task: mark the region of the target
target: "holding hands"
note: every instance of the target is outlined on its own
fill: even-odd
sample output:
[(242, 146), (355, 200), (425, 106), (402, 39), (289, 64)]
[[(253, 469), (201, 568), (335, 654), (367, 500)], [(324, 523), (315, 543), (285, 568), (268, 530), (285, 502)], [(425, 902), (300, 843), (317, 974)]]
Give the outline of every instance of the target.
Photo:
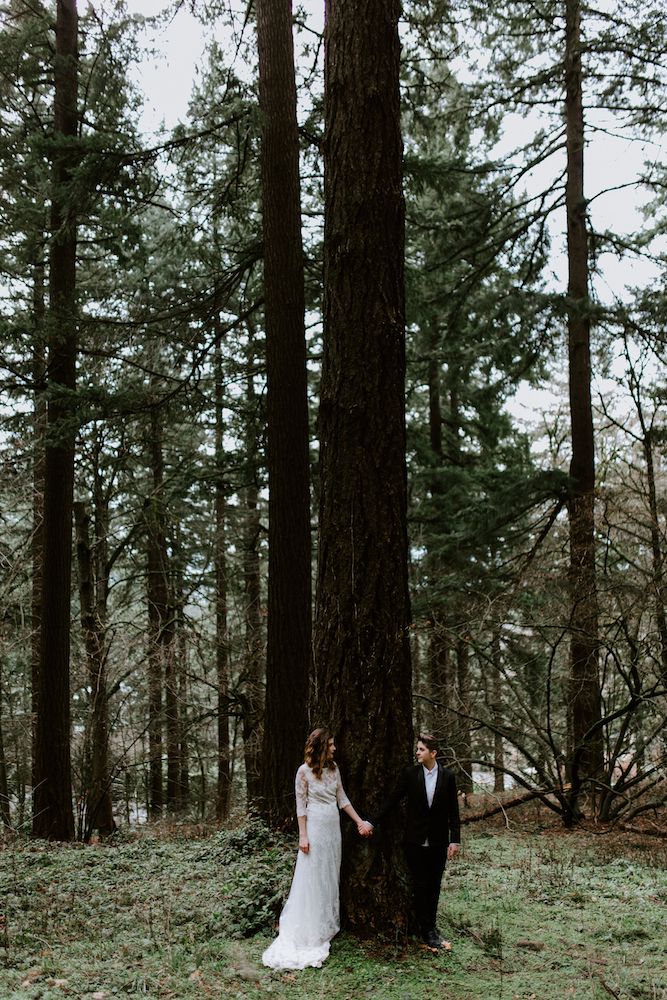
[(349, 802), (348, 802), (341, 808), (346, 812), (356, 825), (359, 835), (363, 837), (370, 837), (373, 833), (373, 825), (369, 822), (362, 819)]

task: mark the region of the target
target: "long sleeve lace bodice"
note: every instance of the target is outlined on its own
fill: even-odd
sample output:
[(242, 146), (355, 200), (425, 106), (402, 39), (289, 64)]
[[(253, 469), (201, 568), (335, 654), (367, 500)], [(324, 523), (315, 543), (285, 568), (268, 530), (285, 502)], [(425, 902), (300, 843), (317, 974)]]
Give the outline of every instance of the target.
[(337, 805), (340, 810), (351, 803), (344, 790), (339, 770), (337, 766), (332, 769), (324, 769), (320, 777), (316, 777), (309, 765), (303, 763), (297, 771), (295, 782), (296, 811), (297, 817), (308, 815), (309, 806)]

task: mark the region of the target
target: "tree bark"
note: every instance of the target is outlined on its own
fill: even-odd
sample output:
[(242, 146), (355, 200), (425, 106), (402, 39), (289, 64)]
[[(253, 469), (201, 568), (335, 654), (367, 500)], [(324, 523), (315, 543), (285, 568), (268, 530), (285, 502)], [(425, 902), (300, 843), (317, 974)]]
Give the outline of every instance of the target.
[[(316, 667), (314, 696), (318, 720), (334, 728), (343, 778), (355, 806), (372, 812), (387, 791), (378, 774), (392, 782), (412, 756), (411, 668), (408, 635), (410, 617), (407, 564), (405, 433), (404, 222), (399, 94), (398, 2), (394, 0), (338, 0), (328, 3), (325, 45), (325, 278), (324, 349), (320, 411), (320, 475), (318, 591), (315, 638)], [(394, 938), (407, 930), (409, 906), (400, 841), (400, 817), (392, 816), (369, 844), (359, 844), (356, 832), (346, 825), (341, 896), (343, 920), (359, 934), (386, 933)]]
[(5, 827), (11, 828), (11, 820), (10, 803), (4, 743), (3, 721), (2, 674), (2, 660), (0, 656), (0, 819)]
[[(251, 369), (247, 379), (247, 394), (248, 414), (246, 428), (247, 482), (244, 490), (245, 516), (243, 535), (243, 570), (245, 651), (241, 690), (242, 694), (242, 729), (246, 784), (246, 801), (249, 809), (256, 810), (261, 807), (262, 786), (261, 769), (263, 692), (262, 687), (262, 664), (263, 634), (261, 609), (260, 556), (260, 521), (258, 505), (258, 473), (257, 462), (258, 430), (256, 416), (257, 401), (254, 389), (252, 347), (254, 339), (251, 331), (250, 339), (251, 353), (250, 359)], [(277, 823), (275, 815), (272, 811), (268, 817)]]
[(572, 751), (570, 762), (572, 821), (582, 781), (601, 772), (603, 764), (602, 729), (589, 736), (589, 731), (601, 718), (598, 654), (599, 650), (594, 531), (595, 467), (593, 421), (591, 400), (590, 305), (588, 290), (588, 239), (584, 190), (584, 129), (580, 24), (581, 0), (565, 0), (566, 25), (565, 64), (567, 167), (566, 190), (568, 268), (567, 324), (568, 328), (569, 383), (572, 441), (571, 477), (572, 490), (569, 502), (571, 614), (571, 676), (570, 695), (572, 726)]
[(45, 333), (45, 285), (44, 234), (40, 233), (35, 245), (33, 265), (33, 347), (34, 351), (33, 372), (34, 394), (33, 429), (33, 514), (31, 545), (32, 572), (31, 615), (31, 768), (33, 789), (38, 785), (36, 756), (41, 629), (41, 609), (43, 578), (43, 509), (47, 406), (45, 396), (46, 363), (44, 339)]
[(44, 466), (43, 564), (39, 678), (35, 760), (36, 782), (33, 792), (33, 834), (58, 841), (74, 838), (74, 821), (72, 803), (70, 740), (70, 692), (69, 688), (72, 521), (76, 412), (73, 400), (76, 383), (77, 322), (76, 315), (76, 213), (74, 199), (68, 195), (67, 188), (75, 162), (74, 142), (78, 131), (78, 24), (76, 0), (58, 0), (56, 15), (53, 184), (52, 191), (47, 383), (48, 387), (47, 431)]
[(301, 231), (299, 157), (291, 5), (291, 0), (257, 0), (257, 19), (260, 106), (263, 114), (262, 145), (262, 177), (265, 315), (267, 371), (267, 460), (269, 483), (269, 544), (267, 654), (264, 735), (265, 758), (273, 765), (262, 769), (263, 812), (275, 827), (292, 821), (294, 772), (301, 760), (307, 720), (308, 685), (311, 662), (311, 563), (308, 418), (303, 257)]
[(190, 763), (190, 723), (188, 709), (188, 679), (187, 674), (188, 652), (188, 634), (186, 628), (185, 603), (184, 560), (181, 551), (181, 534), (179, 529), (178, 540), (179, 558), (175, 576), (174, 590), (175, 594), (175, 640), (174, 649), (176, 669), (178, 725), (179, 750), (178, 755), (179, 774), (178, 779), (178, 806), (181, 811), (189, 809), (190, 791), (189, 769)]
[(151, 413), (149, 448), (153, 485), (152, 495), (147, 502), (145, 513), (147, 529), (147, 591), (149, 634), (148, 667), (149, 709), (148, 729), (149, 745), (149, 813), (152, 818), (160, 817), (164, 806), (164, 795), (162, 765), (164, 716), (163, 711), (163, 682), (166, 675), (166, 661), (169, 654), (169, 589), (168, 556), (166, 543), (162, 492), (163, 488), (163, 477), (162, 434), (159, 415), (155, 409)]
[[(455, 713), (456, 681), (452, 664), (450, 641), (446, 626), (448, 616), (446, 607), (440, 596), (430, 611), (431, 625), (429, 639), (429, 661), (433, 699), (440, 707), (432, 713), (431, 731), (440, 741), (440, 754), (452, 767), (456, 767), (459, 724)], [(440, 366), (435, 356), (438, 351), (438, 334), (436, 329), (431, 329), (429, 338), (428, 349), (431, 355), (428, 367), (429, 423), (429, 439), (434, 472), (431, 480), (430, 487), (433, 498), (443, 497), (444, 491), (443, 471), (444, 461)], [(433, 578), (437, 579), (443, 569), (442, 555), (436, 551), (430, 551), (429, 557)]]
[(229, 812), (231, 784), (229, 732), (229, 643), (227, 613), (226, 492), (223, 436), (224, 432), (223, 408), (224, 402), (222, 352), (219, 293), (216, 285), (216, 309), (215, 314), (216, 336), (214, 364), (215, 368), (215, 566), (216, 592), (216, 662), (217, 684), (217, 749), (218, 765), (216, 803), (216, 817), (219, 822), (226, 819)]
[(458, 786), (461, 791), (472, 792), (473, 788), (472, 773), (472, 755), (470, 721), (469, 717), (471, 713), (470, 692), (469, 644), (466, 638), (459, 638), (457, 642), (457, 677), (459, 718), (458, 723)]
[[(441, 403), (441, 392), (439, 366), (438, 361), (433, 356), (429, 360), (428, 374), (429, 412), (429, 440), (435, 464), (441, 467), (443, 460), (442, 408)], [(431, 337), (430, 350), (434, 353), (437, 349), (437, 336), (435, 332)], [(440, 487), (441, 480), (435, 475), (433, 485), (434, 489)]]
[(503, 724), (502, 667), (500, 639), (498, 628), (494, 628), (492, 639), (492, 708), (494, 728), (494, 792), (504, 792), (504, 749), (501, 729)]
[(102, 511), (96, 511), (96, 550), (94, 554), (90, 536), (90, 516), (83, 502), (77, 501), (74, 505), (81, 622), (86, 652), (90, 693), (90, 719), (86, 735), (86, 751), (84, 755), (84, 793), (85, 799), (84, 840), (88, 841), (96, 828), (102, 836), (111, 834), (115, 828), (111, 794), (111, 781), (108, 764), (108, 740), (109, 734), (107, 681), (106, 675), (106, 593), (108, 589), (104, 543), (105, 537), (106, 519)]
[(638, 385), (636, 389), (635, 403), (642, 433), (642, 442), (647, 472), (647, 484), (650, 518), (650, 528), (653, 574), (653, 587), (656, 619), (661, 649), (661, 668), (663, 684), (667, 684), (667, 615), (665, 607), (664, 562), (660, 537), (658, 511), (658, 502), (653, 451), (653, 428), (647, 426), (639, 392)]
[(436, 612), (432, 611), (429, 638), (428, 674), (429, 678), (429, 697), (434, 704), (430, 714), (428, 727), (425, 731), (430, 732), (440, 740), (440, 751), (444, 756), (445, 746), (452, 744), (452, 704), (450, 700), (451, 688), (451, 663), (449, 639), (444, 625), (436, 616)]
[(177, 624), (177, 610), (169, 556), (165, 545), (162, 558), (162, 564), (166, 572), (166, 585), (167, 601), (166, 616), (161, 635), (161, 644), (164, 660), (165, 694), (165, 714), (167, 745), (167, 806), (170, 812), (178, 812), (181, 807), (181, 748), (179, 686), (179, 662)]

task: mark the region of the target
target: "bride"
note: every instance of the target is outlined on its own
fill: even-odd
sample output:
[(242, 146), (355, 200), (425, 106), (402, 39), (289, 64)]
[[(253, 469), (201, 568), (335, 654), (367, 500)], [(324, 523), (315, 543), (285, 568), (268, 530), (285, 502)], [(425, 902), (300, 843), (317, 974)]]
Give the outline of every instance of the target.
[(276, 969), (303, 969), (309, 966), (320, 967), (329, 954), (331, 940), (339, 930), (339, 878), (341, 858), (341, 839), (339, 809), (347, 813), (355, 823), (361, 836), (371, 836), (372, 826), (360, 818), (352, 806), (344, 791), (339, 771), (334, 759), (335, 746), (333, 737), (327, 728), (317, 728), (308, 737), (305, 748), (305, 761), (297, 770), (295, 783), (296, 807), (299, 830), (299, 849), (290, 893), (280, 916), (279, 935), (262, 956), (263, 965)]

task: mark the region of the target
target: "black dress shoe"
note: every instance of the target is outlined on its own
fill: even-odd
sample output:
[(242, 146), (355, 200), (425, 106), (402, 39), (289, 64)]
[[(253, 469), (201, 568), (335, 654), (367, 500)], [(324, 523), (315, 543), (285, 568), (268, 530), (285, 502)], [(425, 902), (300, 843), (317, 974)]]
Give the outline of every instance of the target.
[(425, 941), (429, 948), (439, 950), (442, 944), (442, 938), (436, 930), (433, 929), (424, 936)]

